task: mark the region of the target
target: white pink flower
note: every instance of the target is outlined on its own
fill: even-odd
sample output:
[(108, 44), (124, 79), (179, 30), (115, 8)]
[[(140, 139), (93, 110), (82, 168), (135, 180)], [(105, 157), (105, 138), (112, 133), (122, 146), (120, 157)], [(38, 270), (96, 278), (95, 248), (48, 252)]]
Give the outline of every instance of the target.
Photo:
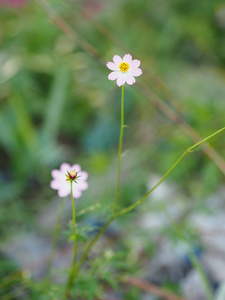
[(50, 184), (51, 188), (59, 191), (58, 192), (59, 197), (65, 197), (71, 194), (71, 185), (70, 181), (67, 180), (68, 176), (68, 172), (75, 171), (78, 175), (75, 183), (73, 180), (73, 194), (74, 198), (78, 198), (82, 195), (82, 191), (86, 190), (88, 188), (88, 184), (86, 181), (88, 177), (88, 173), (86, 171), (82, 171), (80, 166), (81, 165), (77, 164), (71, 166), (67, 163), (62, 163), (59, 170), (55, 169), (51, 172), (53, 179)]
[(130, 85), (132, 85), (136, 82), (135, 77), (141, 76), (142, 72), (143, 71), (139, 68), (141, 61), (136, 59), (132, 60), (132, 56), (129, 54), (125, 54), (122, 59), (120, 56), (116, 55), (113, 58), (113, 62), (108, 62), (106, 65), (109, 69), (113, 71), (108, 75), (108, 79), (111, 80), (117, 80), (117, 85), (120, 86), (124, 85), (126, 83)]

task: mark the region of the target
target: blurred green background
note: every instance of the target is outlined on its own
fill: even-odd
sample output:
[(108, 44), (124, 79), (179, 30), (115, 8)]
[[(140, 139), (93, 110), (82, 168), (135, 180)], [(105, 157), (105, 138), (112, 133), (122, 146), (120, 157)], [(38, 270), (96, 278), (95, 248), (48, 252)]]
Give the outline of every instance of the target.
[[(79, 163), (89, 174), (89, 189), (84, 193), (78, 205), (80, 209), (97, 202), (104, 206), (110, 205), (113, 200), (116, 177), (116, 168), (120, 121), (120, 91), (115, 82), (107, 81), (108, 71), (104, 62), (111, 61), (114, 54), (122, 56), (127, 53), (140, 60), (143, 73), (134, 86), (125, 86), (125, 113), (124, 154), (122, 162), (122, 185), (120, 206), (130, 205), (148, 190), (150, 174), (163, 175), (185, 149), (194, 143), (191, 126), (200, 136), (205, 137), (224, 126), (225, 64), (225, 1), (198, 0), (166, 0), (80, 1), (27, 1), (22, 6), (0, 5), (0, 211), (1, 241), (18, 231), (34, 228), (37, 216), (49, 202), (56, 198), (56, 192), (50, 189), (51, 170), (59, 167), (62, 162)], [(195, 201), (190, 202), (191, 210), (204, 209), (204, 198), (217, 190), (224, 181), (224, 175), (211, 159), (201, 150), (188, 155), (174, 171), (168, 180), (180, 188), (184, 194)], [(208, 142), (224, 160), (225, 135), (221, 134)], [(178, 118), (167, 116), (170, 108)]]

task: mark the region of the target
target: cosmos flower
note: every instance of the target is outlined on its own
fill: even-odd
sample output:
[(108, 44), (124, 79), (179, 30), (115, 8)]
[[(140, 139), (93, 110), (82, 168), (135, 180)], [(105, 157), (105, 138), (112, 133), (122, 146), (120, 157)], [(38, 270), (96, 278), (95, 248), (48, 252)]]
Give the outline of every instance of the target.
[(84, 171), (82, 171), (80, 165), (76, 164), (71, 166), (67, 163), (62, 163), (59, 170), (55, 169), (51, 172), (53, 179), (50, 184), (51, 188), (59, 191), (58, 192), (59, 197), (65, 197), (71, 194), (71, 180), (73, 183), (73, 194), (74, 198), (78, 198), (82, 195), (82, 191), (86, 190), (88, 188), (88, 184), (86, 181), (88, 177), (88, 173)]
[(141, 61), (136, 59), (132, 60), (132, 56), (129, 54), (125, 54), (123, 58), (119, 57), (121, 56), (115, 55), (113, 58), (113, 62), (108, 62), (106, 65), (109, 69), (113, 71), (108, 75), (108, 79), (111, 80), (117, 80), (117, 85), (120, 86), (124, 85), (126, 83), (130, 85), (133, 85), (136, 81), (134, 77), (140, 76), (142, 74), (142, 70), (139, 68)]

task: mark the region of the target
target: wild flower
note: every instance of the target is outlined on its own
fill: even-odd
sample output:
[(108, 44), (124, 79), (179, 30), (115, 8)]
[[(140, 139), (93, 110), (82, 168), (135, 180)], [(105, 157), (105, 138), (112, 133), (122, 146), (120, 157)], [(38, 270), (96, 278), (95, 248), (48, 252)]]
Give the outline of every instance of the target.
[(82, 196), (82, 191), (86, 190), (88, 188), (88, 184), (86, 181), (88, 177), (88, 173), (86, 171), (82, 171), (80, 166), (81, 165), (77, 164), (71, 166), (67, 163), (62, 163), (59, 170), (56, 169), (52, 170), (51, 174), (53, 178), (53, 179), (50, 184), (51, 188), (59, 191), (58, 192), (59, 197), (65, 197), (71, 194), (71, 182), (75, 183), (74, 187), (73, 188), (73, 194), (74, 198), (78, 198)]
[(141, 61), (136, 59), (132, 60), (132, 58), (131, 54), (125, 54), (122, 59), (120, 56), (116, 55), (113, 58), (113, 62), (108, 62), (106, 65), (109, 69), (113, 71), (108, 75), (108, 79), (111, 80), (117, 80), (117, 85), (120, 86), (124, 85), (126, 83), (130, 85), (132, 85), (136, 82), (135, 77), (141, 76), (142, 72), (143, 71), (139, 68)]

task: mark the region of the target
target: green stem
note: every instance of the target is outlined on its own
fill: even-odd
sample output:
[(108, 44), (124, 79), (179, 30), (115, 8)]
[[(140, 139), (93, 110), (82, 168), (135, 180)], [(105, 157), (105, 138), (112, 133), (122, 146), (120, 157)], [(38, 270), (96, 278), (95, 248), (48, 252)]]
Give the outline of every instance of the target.
[(166, 173), (162, 178), (152, 189), (136, 202), (128, 207), (119, 211), (118, 213), (114, 213), (113, 215), (108, 221), (102, 228), (100, 232), (89, 242), (76, 266), (74, 277), (78, 273), (80, 268), (86, 259), (89, 251), (95, 244), (106, 230), (110, 224), (115, 218), (128, 212), (135, 208), (139, 205), (160, 185), (173, 170), (181, 161), (186, 155), (201, 144), (205, 142), (211, 138), (225, 130), (225, 126), (223, 128), (217, 131), (206, 138), (200, 141), (187, 149), (173, 165)]
[(73, 182), (71, 180), (71, 195), (73, 211), (73, 235), (74, 241), (73, 256), (71, 264), (71, 267), (67, 282), (66, 287), (65, 296), (68, 296), (71, 288), (72, 288), (73, 283), (74, 279), (74, 275), (76, 267), (77, 245), (78, 247), (77, 243), (76, 228), (76, 216), (75, 201), (74, 201), (72, 185)]
[(56, 223), (54, 229), (51, 244), (51, 250), (48, 262), (48, 266), (47, 269), (48, 271), (47, 280), (50, 280), (52, 266), (57, 242), (60, 230), (60, 226), (61, 222), (62, 214), (65, 202), (65, 198), (63, 198), (60, 203), (59, 206), (58, 210), (57, 215)]
[(116, 217), (112, 216), (105, 224), (96, 236), (89, 242), (84, 251), (81, 257), (76, 266), (76, 268), (75, 273), (77, 274), (78, 273), (81, 266), (84, 262), (86, 259), (88, 255), (89, 250), (92, 248), (102, 235), (106, 230), (110, 224), (114, 219)]
[(121, 210), (115, 215), (116, 217), (124, 214), (127, 213), (132, 210), (138, 206), (155, 190), (168, 176), (175, 168), (188, 153), (191, 152), (200, 145), (213, 137), (218, 134), (225, 130), (225, 127), (223, 127), (223, 128), (215, 132), (209, 136), (190, 147), (185, 151), (165, 174), (157, 184), (141, 198), (133, 204)]
[(119, 193), (120, 181), (121, 160), (122, 152), (123, 133), (124, 125), (124, 85), (122, 85), (121, 90), (121, 120), (120, 137), (119, 141), (118, 158), (117, 176), (116, 188), (115, 197), (114, 199), (113, 214), (115, 213), (117, 208), (118, 202)]

